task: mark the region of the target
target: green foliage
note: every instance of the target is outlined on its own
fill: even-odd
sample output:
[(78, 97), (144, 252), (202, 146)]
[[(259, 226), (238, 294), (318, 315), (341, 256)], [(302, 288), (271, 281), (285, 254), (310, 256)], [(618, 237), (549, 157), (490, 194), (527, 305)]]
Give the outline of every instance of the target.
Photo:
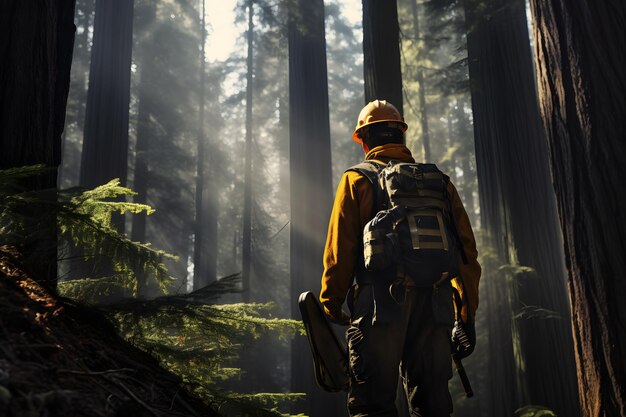
[(529, 305), (521, 308), (513, 317), (515, 319), (530, 319), (534, 318), (545, 319), (562, 319), (561, 315), (556, 311), (544, 308), (534, 305)]
[[(129, 289), (135, 294), (138, 286), (152, 278), (164, 293), (172, 279), (163, 263), (164, 259), (176, 259), (176, 257), (163, 251), (154, 249), (148, 244), (133, 242), (112, 224), (112, 216), (117, 213), (151, 213), (155, 211), (146, 205), (121, 201), (110, 201), (135, 194), (129, 189), (121, 186), (117, 178), (90, 191), (77, 188), (65, 190), (29, 190), (28, 184), (37, 176), (51, 171), (42, 165), (29, 166), (0, 170), (0, 234), (3, 244), (21, 248), (47, 244), (43, 236), (58, 234), (61, 255), (80, 249), (80, 258), (94, 260), (96, 267), (106, 261), (112, 265), (113, 275), (92, 281), (80, 280), (61, 282), (58, 287), (62, 294), (85, 301), (94, 301), (99, 297), (111, 292), (114, 287)], [(25, 264), (37, 262), (37, 257), (25, 252)], [(53, 246), (57, 242), (48, 242)]]
[[(152, 300), (126, 299), (122, 301), (98, 306), (116, 323), (121, 334), (135, 345), (157, 357), (164, 367), (181, 376), (183, 382), (206, 401), (215, 405), (223, 415), (280, 416), (278, 405), (301, 398), (303, 394), (287, 393), (266, 393), (244, 394), (230, 392), (219, 388), (219, 384), (228, 379), (242, 377), (241, 370), (230, 365), (237, 359), (239, 350), (251, 339), (257, 339), (270, 332), (283, 342), (305, 331), (299, 321), (273, 317), (274, 303), (215, 305), (218, 297), (229, 292), (240, 292), (240, 274), (234, 274), (189, 294), (163, 296)], [(100, 262), (107, 259), (112, 266), (113, 275), (99, 278), (86, 278), (63, 281), (59, 285), (60, 292), (65, 296), (89, 302), (95, 302), (121, 289), (131, 289), (134, 294), (147, 277), (151, 277), (165, 294), (172, 279), (163, 263), (163, 259), (176, 259), (173, 255), (151, 248), (149, 244), (133, 242), (116, 228), (113, 215), (129, 213), (151, 213), (155, 211), (146, 205), (113, 200), (135, 194), (130, 189), (123, 187), (115, 180), (91, 190), (74, 189), (62, 190), (26, 191), (25, 182), (49, 170), (42, 166), (31, 166), (0, 171), (0, 235), (4, 244), (20, 247), (35, 238), (43, 225), (32, 220), (41, 212), (52, 213), (57, 219), (55, 227), (64, 243), (64, 251), (79, 253), (81, 258)]]
[(527, 266), (510, 264), (501, 265), (498, 269), (498, 273), (506, 274), (510, 278), (514, 278), (522, 274), (534, 274), (535, 270), (532, 268)]
[(294, 401), (305, 396), (302, 394), (290, 394), (290, 398), (284, 398), (278, 397), (274, 394), (252, 394), (254, 395), (243, 396), (236, 398), (230, 398), (223, 401), (217, 411), (225, 417), (265, 417), (276, 417), (280, 416), (289, 417), (307, 417), (302, 414), (292, 416), (288, 414), (281, 414), (276, 407), (269, 409), (259, 409), (259, 405), (264, 405), (274, 404), (280, 401)]
[(529, 405), (515, 410), (515, 417), (557, 417), (557, 414), (551, 410), (542, 406)]
[(219, 404), (229, 410), (239, 410), (236, 415), (280, 415), (276, 410), (276, 404), (298, 399), (302, 394), (276, 393), (241, 394), (225, 391), (219, 388), (221, 382), (233, 378), (242, 378), (241, 370), (230, 365), (237, 359), (239, 351), (250, 337), (257, 338), (268, 332), (278, 335), (279, 340), (287, 340), (297, 334), (303, 334), (302, 324), (298, 321), (273, 317), (271, 312), (276, 307), (271, 304), (238, 304), (222, 305), (206, 304), (214, 295), (226, 291), (235, 291), (238, 275), (225, 278), (230, 284), (225, 285), (221, 281), (189, 294), (166, 296), (144, 301), (126, 301), (122, 303), (107, 305), (105, 309), (117, 324), (123, 336), (137, 346), (158, 358), (164, 366), (181, 376), (184, 382), (197, 394), (210, 403)]
[(47, 173), (52, 170), (42, 165), (34, 165), (0, 170), (0, 236), (2, 240), (2, 244), (20, 247), (27, 241), (35, 241), (44, 235), (47, 223), (41, 220), (41, 214), (51, 210), (50, 191), (28, 191), (27, 185), (33, 181), (33, 177)]
[(40, 164), (36, 165), (32, 165), (28, 166), (16, 167), (0, 170), (0, 193), (3, 195), (8, 195), (15, 192), (17, 190), (23, 190), (23, 185), (22, 181), (27, 178), (53, 171), (53, 169)]
[(85, 301), (94, 301), (93, 296), (106, 295), (97, 288), (111, 288), (112, 285), (130, 289), (135, 296), (139, 285), (145, 285), (148, 277), (153, 278), (162, 292), (166, 294), (168, 286), (173, 280), (163, 263), (164, 259), (178, 259), (174, 255), (153, 248), (148, 244), (133, 242), (110, 222), (115, 213), (151, 214), (155, 211), (147, 205), (122, 201), (110, 201), (119, 197), (136, 195), (133, 191), (120, 185), (117, 178), (108, 183), (90, 190), (73, 189), (61, 192), (59, 196), (60, 208), (58, 218), (60, 236), (66, 240), (72, 249), (81, 248), (83, 258), (96, 260), (111, 259), (114, 276), (101, 279), (88, 287), (91, 292), (87, 298), (85, 281), (66, 281), (59, 284), (60, 292), (72, 298), (79, 298)]
[(58, 287), (59, 293), (66, 297), (81, 301), (90, 304), (98, 304), (99, 301), (108, 297), (123, 294), (130, 289), (135, 288), (135, 281), (128, 276), (119, 275), (96, 278), (73, 279), (59, 282)]

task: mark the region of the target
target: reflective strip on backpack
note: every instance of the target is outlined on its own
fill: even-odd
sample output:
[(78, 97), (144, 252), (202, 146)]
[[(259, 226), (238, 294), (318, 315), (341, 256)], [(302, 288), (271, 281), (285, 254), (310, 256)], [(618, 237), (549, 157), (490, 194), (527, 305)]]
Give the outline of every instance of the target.
[[(431, 249), (448, 250), (448, 242), (445, 231), (441, 212), (437, 210), (417, 210), (407, 213), (407, 216), (413, 249)], [(419, 228), (416, 221), (418, 217), (429, 217), (436, 218), (438, 227), (438, 229), (431, 229)], [(420, 239), (421, 236), (437, 237), (441, 241), (425, 241), (424, 239)]]

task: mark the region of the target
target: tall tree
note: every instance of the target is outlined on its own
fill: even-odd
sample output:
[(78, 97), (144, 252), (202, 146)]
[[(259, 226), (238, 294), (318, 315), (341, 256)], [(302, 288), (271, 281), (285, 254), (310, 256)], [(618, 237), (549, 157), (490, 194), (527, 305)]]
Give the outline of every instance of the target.
[(95, 0), (76, 0), (75, 20), (77, 29), (72, 60), (72, 67), (70, 77), (70, 91), (68, 97), (66, 120), (62, 143), (62, 159), (58, 181), (60, 188), (67, 188), (78, 184), (80, 165), (82, 141), (84, 128), (86, 100), (91, 46), (94, 10)]
[(242, 281), (243, 293), (242, 298), (244, 302), (249, 302), (251, 293), (250, 283), (251, 263), (252, 237), (252, 155), (253, 111), (253, 93), (254, 89), (253, 80), (254, 68), (253, 68), (254, 12), (254, 0), (248, 0), (248, 28), (246, 37), (247, 41), (246, 98), (245, 137), (244, 186), (243, 225), (242, 241), (243, 245), (242, 252)]
[[(150, 119), (154, 116), (154, 72), (156, 68), (154, 57), (149, 47), (137, 48), (137, 58), (139, 69), (139, 82), (137, 88), (137, 102), (136, 134), (134, 168), (133, 189), (137, 194), (134, 198), (134, 202), (147, 203), (147, 195), (149, 184), (149, 156), (151, 149), (151, 139), (154, 134), (153, 124)], [(142, 34), (142, 38), (147, 42), (152, 41), (153, 34), (151, 29), (156, 19), (157, 3), (152, 1), (146, 2), (141, 1), (136, 4), (135, 19), (134, 25), (137, 32)], [(138, 242), (146, 242), (146, 228), (147, 220), (146, 215), (133, 216), (131, 236), (132, 240)], [(150, 291), (147, 285), (146, 277), (140, 277), (137, 290), (138, 296), (142, 298), (149, 296)]]
[(361, 27), (362, 23), (359, 21), (352, 23), (343, 14), (340, 0), (325, 1), (328, 74), (329, 91), (333, 92), (329, 97), (329, 107), (333, 110), (330, 114), (331, 138), (331, 152), (333, 160), (333, 172), (332, 177), (335, 185), (339, 180), (344, 170), (348, 167), (362, 161), (363, 157), (362, 149), (350, 139), (355, 126), (356, 117), (363, 106), (364, 99), (363, 76), (363, 52)]
[[(44, 164), (55, 169), (25, 185), (31, 189), (53, 189), (57, 182), (57, 169), (61, 161), (61, 136), (63, 131), (69, 87), (69, 79), (75, 31), (74, 16), (75, 0), (55, 1), (36, 1), (11, 0), (3, 1), (0, 7), (0, 103), (0, 169), (35, 164)], [(34, 222), (41, 225), (42, 234), (32, 247), (22, 248), (26, 252), (35, 252), (45, 248), (36, 261), (31, 263), (32, 275), (51, 291), (55, 291), (57, 282), (56, 217), (54, 212), (46, 213), (32, 213)]]
[(113, 178), (120, 178), (122, 184), (126, 184), (128, 153), (128, 133), (133, 16), (134, 0), (96, 0), (94, 30), (89, 78), (80, 180), (82, 186), (93, 187), (106, 182)]
[(512, 281), (499, 274), (491, 276), (487, 283), (489, 301), (511, 300), (502, 304), (498, 310), (488, 312), (494, 323), (501, 322), (500, 328), (490, 327), (490, 338), (495, 344), (506, 340), (508, 348), (492, 345), (490, 355), (502, 362), (492, 371), (497, 373), (507, 369), (507, 375), (494, 375), (492, 415), (510, 415), (517, 407), (527, 404), (537, 404), (549, 407), (561, 415), (578, 415), (571, 331), (565, 320), (555, 320), (550, 316), (566, 317), (569, 313), (564, 276), (563, 256), (556, 217), (555, 201), (550, 181), (546, 146), (538, 112), (524, 0), (465, 0), (465, 7), (468, 31), (467, 42), (474, 120), (477, 167), (480, 189), (481, 218), (489, 237), (488, 243), (496, 250), (498, 262), (532, 267), (533, 273), (516, 270)]
[(465, 111), (466, 107), (465, 99), (460, 98), (456, 104), (456, 113), (458, 126), (457, 129), (457, 135), (462, 144), (459, 146), (461, 162), (461, 168), (463, 172), (463, 182), (461, 188), (462, 197), (464, 204), (472, 225), (476, 225), (475, 206), (474, 198), (473, 194), (475, 190), (473, 179), (475, 180), (475, 172), (472, 166), (472, 161), (474, 157), (473, 152), (473, 141), (469, 140), (472, 138), (472, 126)]
[(592, 3), (576, 0), (568, 2), (548, 0), (531, 0), (540, 106), (551, 152), (552, 171), (564, 239), (572, 312), (581, 414), (586, 417), (626, 415), (626, 316), (623, 297), (626, 292), (626, 281), (621, 277), (626, 268), (626, 218), (626, 196), (623, 185), (626, 169), (623, 162), (626, 158), (626, 85), (623, 70), (626, 65), (626, 3), (601, 1)]
[[(426, 86), (424, 72), (421, 66), (420, 58), (421, 52), (420, 47), (417, 54), (417, 63), (416, 76), (419, 87), (419, 106), (420, 120), (422, 132), (422, 141), (424, 153), (424, 162), (432, 162), (430, 142), (430, 133), (428, 123), (428, 115), (426, 99)], [(411, 1), (411, 8), (413, 23), (413, 36), (416, 43), (420, 40), (421, 36), (420, 31), (418, 7), (417, 0)]]
[(195, 194), (194, 255), (194, 289), (204, 287), (217, 279), (217, 194), (215, 181), (210, 179), (215, 176), (209, 174), (215, 171), (207, 162), (208, 157), (207, 146), (207, 139), (205, 135), (206, 80), (206, 63), (205, 52), (206, 34), (205, 11), (206, 0), (202, 0), (201, 13), (200, 83), (199, 106), (199, 121), (197, 155), (196, 189)]
[[(156, 20), (157, 10), (157, 3), (152, 1), (142, 2), (137, 3), (137, 10), (135, 14), (135, 26), (138, 32), (142, 33), (142, 42), (137, 49), (137, 57), (139, 72), (137, 115), (133, 189), (137, 194), (134, 200), (143, 203), (147, 203), (147, 192), (149, 184), (149, 156), (151, 149), (151, 139), (154, 134), (153, 124), (151, 120), (155, 115), (154, 104), (155, 98), (153, 93), (156, 89), (154, 73), (158, 67), (151, 49), (144, 42), (154, 42), (153, 26)], [(133, 216), (131, 237), (133, 241), (146, 241), (146, 216), (139, 216)]]
[[(172, 274), (180, 280), (174, 287), (174, 291), (182, 291), (187, 283), (187, 266), (193, 247), (191, 240), (194, 230), (194, 184), (189, 178), (195, 178), (197, 166), (196, 151), (198, 144), (199, 98), (197, 92), (200, 84), (199, 69), (200, 34), (198, 29), (200, 12), (188, 3), (143, 1), (136, 1), (136, 19), (135, 44), (137, 53), (136, 64), (137, 96), (136, 105), (130, 110), (137, 111), (135, 173), (133, 186), (139, 193), (136, 200), (149, 203), (158, 210), (144, 221), (133, 222), (133, 239), (149, 241), (180, 257), (180, 261), (168, 265)], [(143, 295), (155, 295), (153, 288), (144, 290)]]
[[(246, 135), (249, 135), (250, 163), (246, 162), (244, 169), (244, 183), (246, 183), (245, 173), (249, 172), (250, 186), (243, 191), (250, 196), (250, 285), (250, 300), (255, 301), (275, 300), (282, 308), (282, 312), (288, 315), (290, 311), (289, 298), (289, 282), (284, 280), (288, 267), (288, 253), (272, 253), (276, 244), (287, 244), (288, 228), (284, 227), (289, 217), (289, 188), (275, 182), (282, 173), (279, 167), (288, 165), (288, 120), (284, 114), (288, 97), (288, 59), (285, 9), (273, 7), (270, 2), (263, 0), (254, 0), (252, 12), (249, 6), (241, 10), (247, 14), (248, 28), (245, 38), (248, 47), (246, 53), (251, 62), (246, 59), (245, 78), (250, 88), (246, 88), (246, 100), (245, 115)], [(245, 0), (241, 5), (250, 6), (250, 0)], [(280, 237), (274, 235), (279, 230), (284, 230)]]
[(402, 115), (403, 112), (402, 77), (401, 73), (398, 17), (396, 0), (381, 1), (377, 0), (363, 0), (363, 42), (364, 64), (365, 96), (365, 103), (377, 99), (387, 100), (396, 106)]
[[(328, 218), (332, 204), (331, 157), (324, 14), (324, 4), (322, 0), (294, 0), (288, 25), (289, 61), (290, 140), (289, 147), (291, 210), (290, 237), (290, 262), (292, 318), (300, 318), (297, 302), (301, 291), (319, 291), (322, 269), (321, 261)], [(292, 346), (292, 392), (307, 392), (306, 413), (316, 417), (336, 414), (327, 398), (322, 400), (318, 389), (313, 383), (312, 366), (308, 344), (304, 338), (296, 338)]]

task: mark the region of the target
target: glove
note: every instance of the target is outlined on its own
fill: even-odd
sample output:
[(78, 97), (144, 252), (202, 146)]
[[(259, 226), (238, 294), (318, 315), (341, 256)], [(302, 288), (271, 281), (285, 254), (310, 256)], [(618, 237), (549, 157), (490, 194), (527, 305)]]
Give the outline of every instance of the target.
[(456, 359), (462, 359), (468, 357), (474, 350), (476, 343), (476, 335), (474, 323), (464, 323), (458, 319), (455, 323), (452, 333), (452, 353)]
[(331, 322), (336, 324), (345, 326), (350, 325), (351, 317), (340, 307), (338, 308), (329, 309), (324, 307), (324, 311), (326, 315)]

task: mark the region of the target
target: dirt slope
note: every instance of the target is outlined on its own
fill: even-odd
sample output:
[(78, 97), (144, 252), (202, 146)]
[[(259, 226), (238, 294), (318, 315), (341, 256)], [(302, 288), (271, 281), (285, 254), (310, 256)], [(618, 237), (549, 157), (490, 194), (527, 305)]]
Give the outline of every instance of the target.
[(14, 417), (57, 416), (69, 417), (80, 416), (128, 416), (132, 417), (155, 416), (218, 416), (212, 409), (191, 396), (181, 388), (179, 378), (160, 367), (154, 358), (135, 348), (120, 338), (110, 323), (97, 312), (56, 298), (48, 293), (14, 263), (11, 256), (0, 250), (0, 416)]

